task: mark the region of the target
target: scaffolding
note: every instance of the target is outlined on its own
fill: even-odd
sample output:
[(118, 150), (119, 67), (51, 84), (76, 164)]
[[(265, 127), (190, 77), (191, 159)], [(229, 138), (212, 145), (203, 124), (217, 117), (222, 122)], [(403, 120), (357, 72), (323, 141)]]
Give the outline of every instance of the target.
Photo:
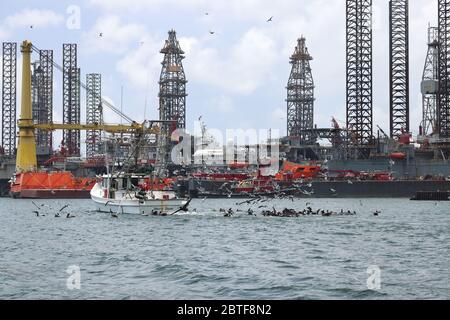
[[(40, 60), (33, 63), (32, 82), (32, 94), (33, 116), (33, 123), (38, 124), (53, 123), (53, 52), (50, 50), (41, 50), (39, 52)], [(39, 148), (39, 152), (43, 152), (47, 154), (52, 153), (53, 145), (52, 133), (49, 131), (36, 129), (35, 134), (36, 140), (36, 144)]]
[[(63, 44), (63, 124), (80, 124), (80, 113), (81, 109), (80, 102), (80, 70), (77, 66), (77, 44)], [(65, 149), (66, 155), (78, 157), (80, 156), (80, 146), (81, 138), (79, 130), (64, 130), (63, 135), (63, 144)]]
[(292, 67), (287, 87), (287, 130), (288, 136), (299, 138), (300, 144), (312, 144), (315, 140), (312, 136), (308, 134), (308, 130), (313, 129), (314, 123), (314, 83), (310, 63), (313, 59), (305, 45), (306, 39), (302, 36), (298, 41), (294, 52), (290, 59)]
[(390, 29), (390, 134), (391, 138), (398, 138), (404, 134), (410, 132), (409, 111), (409, 33), (408, 0), (390, 0), (389, 5)]
[(2, 151), (6, 156), (14, 156), (16, 152), (16, 99), (17, 89), (16, 85), (17, 67), (17, 43), (9, 42), (5, 42), (3, 45), (3, 55), (2, 66), (3, 68), (2, 81)]
[(450, 68), (450, 0), (438, 0), (438, 32), (439, 44), (438, 74), (439, 78), (437, 111), (438, 123), (438, 131), (441, 138), (450, 138), (450, 90), (449, 86)]
[(351, 132), (351, 143), (354, 148), (359, 149), (359, 156), (367, 157), (369, 152), (367, 148), (372, 144), (373, 140), (373, 87), (372, 34), (372, 0), (346, 0), (346, 7), (346, 81), (347, 89), (346, 100), (347, 108), (346, 112), (347, 120), (347, 127)]
[(161, 143), (165, 160), (167, 163), (170, 150), (170, 139), (172, 132), (176, 129), (184, 129), (186, 126), (186, 83), (187, 83), (182, 62), (184, 58), (184, 52), (181, 48), (178, 41), (174, 30), (170, 30), (168, 40), (166, 40), (163, 49), (160, 51), (164, 56), (159, 84), (160, 88), (159, 93), (159, 112), (161, 121), (173, 121), (173, 123), (165, 123), (162, 125), (161, 136), (162, 141)]
[[(101, 97), (102, 93), (101, 86), (101, 74), (87, 74), (86, 79), (86, 84), (87, 88), (86, 95), (86, 124), (101, 124), (103, 121), (103, 114)], [(100, 149), (102, 140), (101, 131), (97, 130), (88, 130), (86, 133), (86, 155), (88, 158), (92, 158), (100, 153)]]
[(439, 44), (438, 37), (438, 27), (428, 27), (428, 49), (426, 57), (422, 79), (421, 89), (422, 95), (422, 120), (420, 134), (424, 136), (429, 136), (437, 133), (437, 104), (438, 82), (438, 48)]

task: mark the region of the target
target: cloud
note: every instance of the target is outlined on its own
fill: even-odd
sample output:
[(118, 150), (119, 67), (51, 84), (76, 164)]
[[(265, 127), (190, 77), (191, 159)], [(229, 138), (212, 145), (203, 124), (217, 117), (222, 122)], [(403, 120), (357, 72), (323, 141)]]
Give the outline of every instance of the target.
[(0, 26), (0, 38), (2, 39), (6, 39), (7, 37), (8, 39), (9, 33), (4, 27)]
[(144, 26), (138, 24), (132, 23), (127, 24), (122, 22), (121, 17), (114, 15), (107, 15), (99, 18), (90, 30), (82, 35), (83, 46), (90, 52), (105, 52), (119, 54), (126, 52), (129, 48), (131, 43), (137, 45), (140, 39), (144, 37), (146, 32)]
[(210, 106), (211, 106), (216, 110), (222, 113), (231, 113), (235, 111), (235, 110), (232, 99), (230, 97), (223, 95), (219, 95), (221, 96), (215, 97), (211, 100)]
[(21, 28), (33, 26), (33, 27), (38, 28), (55, 27), (63, 24), (65, 20), (64, 16), (55, 12), (51, 10), (25, 9), (15, 14), (10, 16), (9, 16), (4, 20), (4, 24), (6, 28), (12, 29)]
[(150, 36), (147, 36), (142, 39), (140, 44), (135, 49), (128, 52), (123, 58), (119, 60), (116, 66), (117, 70), (129, 80), (132, 85), (138, 88), (147, 90), (150, 84), (156, 84), (159, 80), (159, 74), (161, 67), (162, 56), (159, 52), (164, 42)]
[(249, 94), (253, 92), (264, 83), (266, 79), (270, 76), (276, 54), (274, 41), (261, 30), (253, 28), (245, 33), (230, 49), (225, 49), (219, 50), (209, 45), (208, 40), (200, 39), (190, 39), (186, 53), (187, 57), (185, 66), (191, 80), (204, 84), (216, 87), (232, 93), (243, 94)]

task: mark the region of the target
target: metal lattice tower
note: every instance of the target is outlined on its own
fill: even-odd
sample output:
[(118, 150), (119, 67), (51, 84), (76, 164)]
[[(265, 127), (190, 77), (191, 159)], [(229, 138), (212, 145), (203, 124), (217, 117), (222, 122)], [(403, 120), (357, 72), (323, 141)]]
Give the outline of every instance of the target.
[[(42, 114), (43, 112), (42, 101), (40, 94), (41, 90), (42, 91), (41, 87), (43, 83), (42, 78), (42, 74), (40, 66), (39, 61), (37, 61), (32, 63), (31, 87), (32, 91), (32, 106), (33, 122), (38, 124), (43, 123), (47, 123), (45, 118), (44, 120)], [(42, 131), (38, 130), (35, 130), (36, 146), (42, 146), (43, 144), (41, 135)]]
[[(86, 84), (87, 88), (86, 93), (86, 123), (88, 124), (103, 123), (103, 116), (101, 96), (101, 74), (87, 74), (86, 79)], [(86, 134), (86, 155), (89, 159), (100, 153), (101, 135), (101, 131), (95, 130), (89, 130)]]
[[(77, 44), (63, 44), (63, 123), (68, 124), (79, 124), (81, 119), (80, 118), (80, 70), (77, 66)], [(81, 139), (79, 130), (64, 130), (63, 135), (63, 140), (67, 151), (67, 155), (72, 156), (80, 156), (80, 141)]]
[(314, 83), (310, 63), (313, 59), (305, 45), (306, 39), (302, 36), (298, 41), (298, 43), (293, 54), (290, 58), (290, 62), (292, 67), (287, 87), (287, 130), (288, 136), (295, 137), (299, 137), (301, 143), (306, 144), (311, 143), (311, 137), (304, 133), (304, 130), (313, 129), (314, 123)]
[(409, 111), (409, 17), (408, 0), (390, 0), (389, 4), (390, 24), (390, 134), (391, 138), (399, 137), (404, 133), (410, 132)]
[[(53, 50), (40, 50), (39, 54), (40, 58), (40, 68), (42, 73), (40, 90), (41, 90), (39, 94), (41, 99), (42, 117), (42, 123), (53, 123)], [(51, 131), (44, 131), (40, 133), (40, 139), (45, 146), (49, 147), (49, 150), (53, 150), (53, 136)]]
[(361, 148), (366, 147), (372, 143), (373, 121), (373, 95), (372, 91), (373, 87), (372, 48), (372, 0), (347, 0), (346, 3), (347, 55), (346, 59), (347, 105), (347, 126), (351, 133), (351, 142), (354, 147)]
[(182, 50), (176, 37), (176, 32), (171, 30), (163, 48), (160, 52), (164, 55), (159, 83), (160, 87), (159, 94), (159, 106), (160, 120), (167, 121), (176, 121), (170, 124), (167, 123), (162, 125), (161, 134), (159, 138), (159, 162), (163, 165), (169, 162), (169, 157), (171, 150), (171, 133), (178, 128), (182, 129), (186, 127), (186, 79), (182, 62), (184, 58), (184, 51)]
[(160, 120), (172, 120), (176, 121), (176, 128), (186, 128), (186, 83), (187, 83), (182, 62), (184, 58), (184, 51), (182, 50), (176, 37), (176, 32), (171, 30), (163, 48), (160, 52), (164, 54), (164, 59), (162, 63), (162, 69), (159, 82), (160, 88), (159, 94), (160, 104), (159, 108), (160, 114)]
[(17, 43), (6, 42), (8, 43), (3, 43), (3, 62), (2, 89), (2, 145), (5, 155), (10, 156), (15, 155), (16, 149), (16, 91), (17, 89), (16, 84), (17, 62)]
[(423, 105), (423, 113), (421, 126), (422, 128), (422, 134), (426, 136), (436, 133), (437, 125), (437, 106), (438, 80), (438, 49), (439, 45), (438, 36), (438, 27), (428, 27), (428, 50), (424, 68), (421, 88)]
[(438, 0), (438, 30), (439, 46), (438, 53), (439, 51), (438, 68), (439, 81), (438, 98), (437, 111), (438, 123), (438, 132), (442, 138), (450, 138), (450, 89), (449, 85), (450, 69), (450, 0)]
[[(41, 50), (39, 53), (40, 58), (38, 62), (33, 63), (32, 86), (33, 119), (35, 123), (40, 124), (52, 123), (53, 119), (53, 50)], [(36, 135), (36, 142), (37, 146), (47, 148), (49, 152), (52, 150), (53, 142), (51, 131), (41, 130), (36, 130), (35, 137)]]

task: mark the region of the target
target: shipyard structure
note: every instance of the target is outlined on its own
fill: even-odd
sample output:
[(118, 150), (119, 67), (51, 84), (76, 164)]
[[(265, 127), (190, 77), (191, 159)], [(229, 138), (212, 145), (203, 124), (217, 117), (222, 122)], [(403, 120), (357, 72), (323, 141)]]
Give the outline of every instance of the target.
[[(305, 39), (300, 39), (291, 60), (293, 66), (287, 89), (287, 128), (288, 136), (282, 139), (282, 149), (289, 160), (294, 162), (311, 161), (324, 161), (328, 170), (365, 172), (376, 171), (387, 171), (399, 178), (415, 178), (431, 176), (440, 176), (446, 179), (450, 174), (450, 164), (448, 160), (450, 156), (450, 90), (449, 86), (450, 54), (448, 48), (450, 44), (450, 1), (438, 0), (438, 26), (423, 31), (428, 33), (427, 52), (421, 86), (423, 101), (422, 122), (416, 125), (419, 132), (417, 137), (412, 137), (410, 120), (409, 37), (409, 0), (389, 0), (389, 58), (390, 64), (389, 81), (389, 105), (385, 107), (390, 120), (388, 133), (373, 123), (373, 77), (372, 0), (346, 0), (346, 123), (342, 124), (331, 117), (331, 128), (318, 128), (313, 125), (314, 107), (314, 84), (309, 62), (313, 59), (304, 45)], [(319, 145), (318, 141), (329, 140), (327, 146)]]
[[(17, 57), (19, 49), (16, 42), (3, 42), (3, 50), (0, 164), (0, 190), (3, 195), (9, 192), (10, 178), (25, 171), (68, 172), (78, 177), (91, 177), (103, 172), (106, 164), (113, 159), (116, 166), (133, 167), (144, 172), (156, 172), (157, 176), (175, 177), (183, 190), (192, 194), (226, 196), (241, 192), (245, 195), (256, 190), (274, 192), (282, 184), (291, 185), (293, 181), (308, 179), (315, 185), (314, 192), (302, 189), (301, 194), (307, 196), (330, 196), (330, 190), (341, 190), (338, 196), (389, 196), (396, 190), (404, 190), (397, 195), (406, 196), (418, 191), (450, 190), (450, 161), (450, 0), (438, 0), (437, 25), (422, 31), (428, 34), (428, 41), (422, 49), (427, 52), (424, 63), (421, 90), (423, 106), (421, 123), (410, 123), (409, 0), (389, 0), (389, 50), (390, 72), (386, 92), (390, 97), (384, 111), (389, 115), (389, 128), (385, 131), (373, 121), (373, 61), (372, 0), (346, 0), (342, 12), (346, 17), (346, 100), (345, 121), (339, 121), (330, 114), (330, 127), (318, 128), (314, 121), (316, 112), (321, 112), (315, 106), (314, 49), (309, 50), (307, 36), (300, 36), (295, 43), (292, 55), (285, 60), (291, 64), (291, 71), (287, 80), (286, 113), (287, 136), (273, 142), (269, 136), (266, 146), (239, 145), (234, 151), (235, 159), (244, 154), (243, 161), (226, 162), (224, 156), (227, 152), (223, 146), (206, 146), (199, 152), (193, 147), (189, 160), (181, 165), (172, 163), (171, 150), (181, 141), (176, 129), (186, 129), (187, 102), (187, 78), (183, 65), (185, 55), (174, 30), (170, 30), (161, 50), (162, 64), (159, 82), (159, 119), (150, 121), (149, 131), (102, 97), (102, 74), (90, 72), (83, 76), (78, 61), (78, 49), (75, 43), (62, 44), (62, 56), (56, 60), (53, 50), (31, 47), (30, 92), (31, 106), (30, 115), (18, 117), (17, 99)], [(265, 159), (258, 159), (258, 166), (247, 163), (253, 149), (260, 147), (270, 147), (274, 143), (281, 152), (280, 171), (263, 177), (261, 168)], [(18, 131), (20, 127), (24, 142), (33, 138), (36, 152), (36, 166), (31, 161), (31, 169), (22, 167), (24, 155), (17, 151)], [(62, 119), (53, 119), (55, 100), (53, 90), (55, 72), (62, 72)], [(104, 110), (112, 111), (122, 119), (126, 125), (111, 126), (104, 123)], [(202, 137), (187, 136), (196, 147), (209, 133), (203, 123)], [(202, 161), (210, 156), (222, 159), (211, 166)], [(62, 141), (54, 141), (53, 130), (63, 130)], [(86, 119), (81, 119), (81, 109), (85, 108)], [(413, 138), (412, 129), (418, 129), (419, 135)], [(86, 139), (82, 141), (81, 131), (86, 131)], [(86, 100), (82, 101), (80, 94), (85, 91)], [(223, 187), (224, 181), (234, 186)], [(298, 35), (302, 30), (292, 30)], [(51, 180), (44, 174), (42, 179)]]

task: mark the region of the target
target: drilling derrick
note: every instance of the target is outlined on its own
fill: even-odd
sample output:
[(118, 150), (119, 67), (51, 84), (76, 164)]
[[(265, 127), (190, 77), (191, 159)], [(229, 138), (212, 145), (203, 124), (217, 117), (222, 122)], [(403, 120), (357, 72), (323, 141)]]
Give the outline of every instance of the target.
[[(80, 124), (80, 70), (77, 66), (77, 44), (64, 44), (63, 47), (63, 124)], [(80, 157), (80, 130), (64, 130), (63, 135), (63, 142), (66, 149), (66, 155)]]
[(171, 30), (163, 48), (160, 52), (165, 55), (162, 64), (162, 69), (159, 83), (160, 87), (159, 96), (159, 106), (160, 120), (165, 121), (174, 121), (173, 124), (164, 123), (162, 129), (164, 156), (167, 162), (170, 151), (170, 136), (173, 131), (178, 128), (184, 129), (186, 126), (186, 79), (182, 62), (184, 58), (184, 51), (182, 50), (176, 37), (176, 32)]
[[(41, 114), (40, 123), (53, 123), (53, 50), (40, 50), (39, 54), (40, 58), (41, 82), (39, 95), (40, 99)], [(40, 131), (37, 137), (39, 143), (38, 145), (44, 146), (48, 148), (50, 152), (53, 150), (53, 139), (51, 131)]]
[[(32, 95), (33, 117), (34, 124), (41, 124), (52, 123), (53, 119), (52, 112), (53, 114), (53, 52), (50, 50), (41, 50), (39, 53), (40, 57), (39, 61), (33, 63), (32, 84)], [(39, 153), (47, 154), (51, 154), (53, 142), (51, 131), (41, 130), (37, 129), (35, 133), (36, 140), (36, 144), (39, 149)]]
[[(101, 124), (103, 121), (103, 115), (101, 97), (101, 74), (87, 74), (86, 83), (87, 88), (86, 97), (86, 124)], [(101, 131), (97, 130), (88, 130), (86, 134), (86, 155), (89, 159), (100, 153), (101, 137)]]
[(17, 62), (17, 43), (9, 43), (3, 43), (3, 62), (2, 89), (2, 139), (1, 146), (5, 155), (12, 156), (16, 154), (16, 84)]
[(371, 151), (367, 148), (372, 145), (373, 119), (373, 95), (372, 90), (373, 86), (372, 65), (372, 0), (347, 0), (346, 5), (346, 23), (347, 35), (346, 42), (347, 46), (346, 67), (346, 74), (347, 92), (346, 96), (347, 104), (347, 127), (350, 132), (350, 142), (354, 148), (359, 149), (358, 156), (363, 157), (367, 157)]
[(439, 46), (438, 53), (439, 51), (438, 66), (439, 85), (438, 92), (437, 115), (438, 121), (438, 130), (440, 137), (446, 139), (450, 138), (450, 89), (449, 85), (450, 69), (450, 0), (438, 0), (438, 30)]
[(290, 57), (292, 68), (287, 87), (287, 128), (288, 136), (300, 138), (300, 144), (310, 144), (314, 142), (312, 137), (305, 131), (313, 129), (314, 123), (314, 83), (311, 70), (310, 63), (313, 59), (305, 45), (305, 38), (301, 37), (298, 41), (298, 43), (292, 56)]
[[(33, 123), (37, 124), (46, 123), (46, 119), (43, 119), (42, 115), (43, 111), (42, 104), (42, 100), (40, 94), (42, 91), (41, 87), (43, 83), (42, 78), (42, 74), (40, 66), (39, 61), (37, 61), (32, 63), (31, 89), (32, 101), (32, 105)], [(36, 144), (39, 147), (43, 145), (41, 138), (41, 130), (35, 130)]]
[(428, 27), (428, 49), (423, 74), (421, 87), (423, 106), (423, 113), (420, 134), (424, 136), (428, 136), (436, 133), (437, 125), (437, 104), (438, 82), (438, 49), (439, 45), (438, 36), (438, 28), (434, 27)]
[(409, 133), (410, 129), (409, 118), (409, 37), (408, 0), (390, 0), (389, 5), (390, 27), (390, 134), (391, 138), (398, 138), (405, 133)]

